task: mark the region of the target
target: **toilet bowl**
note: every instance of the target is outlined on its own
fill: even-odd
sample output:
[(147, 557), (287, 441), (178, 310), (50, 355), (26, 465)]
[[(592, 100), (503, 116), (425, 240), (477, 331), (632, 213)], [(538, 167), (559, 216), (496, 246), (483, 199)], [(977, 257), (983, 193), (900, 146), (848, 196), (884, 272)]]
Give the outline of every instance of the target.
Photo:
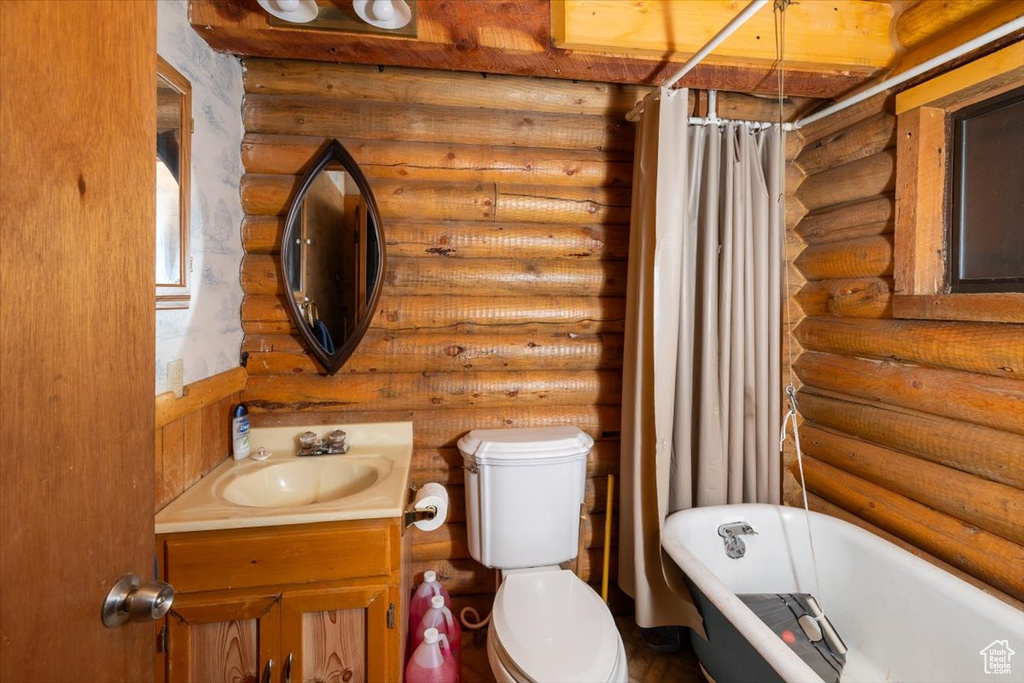
[(487, 641), (487, 650), (492, 671), (499, 683), (626, 683), (628, 676), (625, 649), (611, 614), (599, 595), (572, 572), (554, 567), (512, 571), (506, 576), (496, 596)]
[(608, 607), (588, 584), (558, 565), (574, 558), (578, 550), (580, 510), (586, 478), (586, 457), (594, 443), (591, 437), (575, 427), (534, 428), (472, 431), (457, 442), (464, 461), (468, 543), (471, 556), (488, 567), (501, 570), (502, 581), (496, 594), (487, 641), (488, 659), (496, 680), (503, 683), (626, 683), (628, 677), (625, 648)]

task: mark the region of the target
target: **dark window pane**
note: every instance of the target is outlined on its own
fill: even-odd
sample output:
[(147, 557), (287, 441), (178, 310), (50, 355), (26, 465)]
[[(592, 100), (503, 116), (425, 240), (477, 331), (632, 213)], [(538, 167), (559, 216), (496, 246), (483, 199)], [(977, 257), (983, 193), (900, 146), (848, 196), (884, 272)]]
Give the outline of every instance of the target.
[(954, 115), (952, 211), (951, 232), (951, 286), (954, 291), (1003, 291), (1024, 289), (1024, 88), (966, 109)]

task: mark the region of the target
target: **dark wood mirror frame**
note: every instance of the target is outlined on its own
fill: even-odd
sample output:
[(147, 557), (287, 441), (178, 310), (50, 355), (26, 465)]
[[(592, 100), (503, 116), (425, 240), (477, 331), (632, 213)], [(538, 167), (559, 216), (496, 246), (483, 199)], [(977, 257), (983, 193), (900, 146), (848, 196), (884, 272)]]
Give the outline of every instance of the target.
[[(367, 180), (354, 159), (339, 141), (335, 139), (326, 144), (312, 161), (291, 202), (284, 225), (279, 271), (284, 285), (288, 311), (293, 323), (309, 349), (329, 375), (334, 375), (351, 355), (369, 327), (379, 299), (385, 258), (385, 249), (379, 209)], [(336, 345), (333, 353), (328, 352), (316, 338), (296, 300), (288, 271), (297, 237), (301, 235), (301, 216), (304, 199), (319, 175), (333, 164), (338, 164), (349, 174), (364, 198), (367, 215), (373, 225), (372, 236), (377, 240), (376, 265), (372, 281), (366, 283), (369, 294), (366, 303), (366, 313), (359, 318), (352, 332)]]

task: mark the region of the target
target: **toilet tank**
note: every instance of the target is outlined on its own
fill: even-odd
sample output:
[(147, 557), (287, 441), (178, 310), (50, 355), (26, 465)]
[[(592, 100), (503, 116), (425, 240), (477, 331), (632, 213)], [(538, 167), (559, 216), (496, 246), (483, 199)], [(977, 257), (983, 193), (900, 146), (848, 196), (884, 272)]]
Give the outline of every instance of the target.
[(487, 567), (507, 569), (556, 565), (577, 555), (580, 512), (586, 478), (586, 459), (594, 440), (575, 426), (515, 429), (473, 430), (459, 440), (458, 445), (464, 461), (468, 544), (472, 557)]

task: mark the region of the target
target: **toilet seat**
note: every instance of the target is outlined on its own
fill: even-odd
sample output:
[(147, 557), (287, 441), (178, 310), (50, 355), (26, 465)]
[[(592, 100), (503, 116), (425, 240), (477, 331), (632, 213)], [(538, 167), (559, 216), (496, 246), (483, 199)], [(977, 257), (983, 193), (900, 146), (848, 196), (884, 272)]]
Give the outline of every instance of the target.
[(556, 566), (512, 571), (507, 573), (496, 595), (492, 615), (492, 630), (495, 640), (494, 647), (506, 667), (516, 677), (539, 682), (592, 683), (609, 681), (621, 668), (624, 651), (619, 634), (609, 610), (596, 592), (573, 573)]

